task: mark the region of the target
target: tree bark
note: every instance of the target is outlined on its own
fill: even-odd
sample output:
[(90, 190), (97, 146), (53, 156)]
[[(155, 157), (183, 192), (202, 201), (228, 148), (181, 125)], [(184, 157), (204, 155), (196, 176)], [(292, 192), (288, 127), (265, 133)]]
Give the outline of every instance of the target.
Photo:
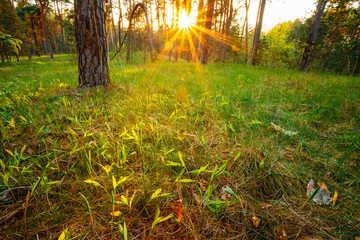
[[(201, 49), (202, 33), (201, 28), (203, 24), (202, 25), (203, 14), (204, 2), (203, 0), (199, 0), (198, 10), (196, 22), (196, 29), (199, 36), (196, 36), (195, 40), (196, 40), (194, 45), (196, 46), (196, 52), (199, 57), (201, 54)], [(197, 59), (197, 56), (196, 57)]]
[(122, 41), (121, 35), (122, 37), (122, 34), (121, 33), (123, 21), (122, 11), (121, 2), (122, 1), (118, 0), (119, 13), (118, 28), (118, 32), (119, 38), (118, 36), (119, 47), (119, 49)]
[[(226, 30), (225, 34), (226, 40), (228, 39), (230, 31), (231, 23), (232, 23), (233, 11), (233, 0), (230, 0), (230, 10), (228, 18), (226, 25)], [(227, 43), (225, 42), (224, 42), (223, 46), (224, 50), (223, 48), (222, 61), (222, 63), (225, 63), (226, 55), (226, 53), (228, 49)]]
[(52, 59), (54, 59), (53, 53), (50, 42), (48, 36), (47, 30), (45, 24), (46, 24), (44, 12), (44, 7), (42, 1), (43, 0), (36, 0), (39, 2), (40, 8), (41, 18), (43, 31), (43, 35), (45, 39), (45, 49), (46, 47), (48, 52), (49, 52), (51, 60)]
[(65, 52), (67, 52), (66, 42), (65, 42), (63, 26), (62, 11), (61, 12), (58, 4), (58, 1), (56, 0), (56, 3), (58, 11), (57, 10), (60, 24), (60, 35), (61, 43), (60, 43), (62, 46), (62, 50)]
[[(180, 6), (180, 0), (175, 0), (176, 12), (176, 17), (175, 28), (178, 32), (179, 30), (179, 22)], [(176, 39), (175, 42), (175, 62), (178, 62), (179, 48), (179, 39)]]
[(321, 20), (328, 0), (318, 0), (318, 2), (314, 18), (312, 22), (312, 23), (309, 36), (306, 45), (299, 70), (302, 71), (307, 71), (311, 61), (315, 44), (320, 26)]
[(90, 87), (95, 87), (101, 85), (108, 85), (110, 82), (107, 37), (105, 22), (105, 18), (104, 1), (100, 0), (75, 0), (74, 8), (75, 10), (75, 34), (77, 50), (78, 67), (79, 77), (79, 88)]
[(246, 15), (245, 18), (245, 32), (246, 30), (245, 35), (245, 58), (244, 63), (247, 64), (248, 58), (248, 13), (250, 5), (251, 0), (245, 0)]
[(260, 0), (257, 22), (255, 31), (254, 36), (252, 52), (251, 63), (253, 65), (257, 64), (256, 63), (256, 59), (257, 51), (260, 40), (262, 25), (265, 8), (266, 2), (266, 0)]
[[(205, 27), (206, 31), (211, 31), (212, 22), (214, 13), (214, 6), (215, 0), (208, 0), (207, 4), (207, 8), (205, 22)], [(207, 64), (208, 60), (209, 42), (209, 33), (205, 33), (203, 39), (203, 43), (201, 47), (200, 63), (203, 64)]]

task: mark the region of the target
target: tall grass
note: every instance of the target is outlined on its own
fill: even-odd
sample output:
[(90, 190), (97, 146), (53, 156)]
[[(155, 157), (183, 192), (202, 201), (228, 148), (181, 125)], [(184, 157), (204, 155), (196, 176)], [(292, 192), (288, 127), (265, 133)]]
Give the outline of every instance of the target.
[[(92, 239), (146, 238), (159, 239), (278, 239), (283, 230), (289, 238), (351, 239), (360, 235), (359, 202), (360, 183), (359, 158), (360, 79), (326, 73), (302, 73), (290, 70), (238, 65), (210, 64), (206, 66), (185, 62), (173, 63), (162, 60), (146, 64), (130, 64), (117, 60), (111, 63), (111, 85), (107, 87), (78, 90), (76, 61), (72, 55), (58, 55), (53, 62), (44, 57), (18, 63), (1, 63), (0, 68), (0, 118), (1, 130), (0, 229), (5, 239), (21, 239), (27, 236), (31, 239), (55, 239), (61, 235), (67, 238)], [(340, 196), (335, 206), (320, 206), (310, 202), (298, 211), (307, 199), (306, 186), (310, 179), (324, 181), (331, 192), (338, 191)], [(298, 133), (292, 137), (273, 129), (272, 124)], [(24, 202), (27, 202), (26, 217), (22, 219)], [(261, 221), (257, 228), (253, 223), (254, 216)], [(28, 202), (26, 198), (28, 190), (32, 193)]]

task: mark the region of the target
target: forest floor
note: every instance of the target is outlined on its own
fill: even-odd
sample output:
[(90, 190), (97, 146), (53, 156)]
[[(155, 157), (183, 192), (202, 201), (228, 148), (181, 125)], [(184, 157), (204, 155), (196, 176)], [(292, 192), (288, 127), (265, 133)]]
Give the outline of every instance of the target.
[[(127, 64), (118, 60), (111, 63), (111, 86), (92, 89), (77, 90), (77, 68), (74, 55), (56, 55), (54, 60), (49, 60), (48, 56), (10, 63), (0, 63), (0, 239), (249, 239), (354, 239), (360, 235), (360, 78), (324, 73), (303, 73), (291, 70), (239, 65), (210, 64), (203, 66), (185, 62), (173, 63), (161, 60), (147, 64)], [(334, 203), (318, 205), (314, 200), (320, 201), (318, 193), (334, 199)], [(315, 181), (313, 194), (307, 196), (307, 186), (311, 179)], [(338, 198), (332, 198), (336, 190)]]

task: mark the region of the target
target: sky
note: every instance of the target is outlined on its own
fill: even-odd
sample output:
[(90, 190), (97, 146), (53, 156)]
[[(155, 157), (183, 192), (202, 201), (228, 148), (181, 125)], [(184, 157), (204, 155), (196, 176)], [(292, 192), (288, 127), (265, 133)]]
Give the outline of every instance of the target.
[[(263, 22), (263, 31), (267, 31), (272, 29), (276, 25), (281, 22), (288, 21), (288, 20), (292, 21), (298, 18), (309, 17), (316, 7), (316, 0), (272, 0), (272, 2), (267, 1), (265, 9), (264, 17)], [(249, 14), (249, 23), (251, 27), (254, 27), (256, 23), (256, 19), (259, 1), (257, 0), (252, 0), (250, 5)]]
[[(302, 18), (310, 16), (314, 11), (316, 7), (316, 0), (267, 0), (264, 16), (263, 25), (262, 31), (268, 31), (272, 29), (276, 25), (281, 22), (288, 21), (292, 21), (298, 18)], [(255, 27), (258, 8), (259, 0), (251, 0), (249, 12), (249, 23), (251, 28)], [(115, 19), (118, 19), (118, 11), (116, 6), (114, 9), (114, 15)], [(193, 12), (192, 16), (193, 20), (195, 20), (197, 12)], [(197, 0), (193, 7), (193, 11), (197, 9)], [(172, 11), (171, 8), (168, 11), (168, 15), (171, 16)], [(154, 20), (154, 28), (157, 29), (156, 22)], [(124, 20), (125, 26), (127, 26), (127, 22), (128, 21)], [(242, 25), (243, 21), (239, 24)], [(127, 11), (124, 8), (123, 11)], [(115, 0), (116, 4), (118, 2)]]

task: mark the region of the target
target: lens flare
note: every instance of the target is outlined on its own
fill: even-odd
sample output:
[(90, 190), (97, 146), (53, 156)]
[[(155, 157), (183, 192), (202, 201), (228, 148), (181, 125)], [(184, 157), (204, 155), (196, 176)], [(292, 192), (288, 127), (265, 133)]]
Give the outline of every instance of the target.
[(185, 11), (183, 11), (179, 16), (179, 28), (182, 29), (186, 29), (192, 26), (193, 24), (191, 19)]

